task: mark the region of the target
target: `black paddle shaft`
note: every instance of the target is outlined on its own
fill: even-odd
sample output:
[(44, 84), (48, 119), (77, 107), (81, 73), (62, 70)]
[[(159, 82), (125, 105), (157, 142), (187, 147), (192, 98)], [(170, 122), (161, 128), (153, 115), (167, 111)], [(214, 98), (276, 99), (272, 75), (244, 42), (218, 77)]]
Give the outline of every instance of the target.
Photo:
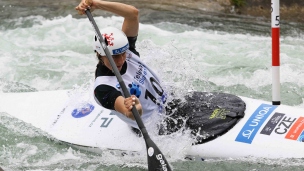
[[(142, 133), (146, 143), (148, 160), (148, 167), (149, 171), (171, 171), (170, 165), (169, 164), (160, 150), (156, 145), (150, 138), (146, 129), (135, 106), (133, 106), (132, 111), (132, 113)], [(88, 8), (85, 12), (93, 27), (97, 37), (106, 55), (106, 56), (110, 63), (114, 73), (126, 98), (131, 96), (128, 90), (115, 63), (105, 42), (102, 38), (102, 36), (91, 13), (89, 9)]]

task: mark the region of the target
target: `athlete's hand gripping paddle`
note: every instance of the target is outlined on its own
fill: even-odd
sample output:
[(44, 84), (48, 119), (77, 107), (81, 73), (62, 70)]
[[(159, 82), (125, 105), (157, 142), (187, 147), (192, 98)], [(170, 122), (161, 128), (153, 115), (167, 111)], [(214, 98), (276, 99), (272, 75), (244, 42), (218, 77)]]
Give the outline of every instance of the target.
[[(147, 152), (148, 164), (148, 170), (151, 171), (171, 171), (171, 170), (170, 166), (165, 157), (155, 143), (151, 140), (145, 127), (135, 106), (133, 106), (132, 111), (134, 117), (142, 133), (146, 143)], [(93, 27), (97, 37), (108, 59), (110, 63), (114, 73), (121, 87), (126, 98), (130, 97), (131, 96), (125, 84), (115, 63), (107, 47), (105, 42), (102, 38), (102, 36), (91, 13), (89, 9), (88, 8), (85, 12), (91, 23)]]

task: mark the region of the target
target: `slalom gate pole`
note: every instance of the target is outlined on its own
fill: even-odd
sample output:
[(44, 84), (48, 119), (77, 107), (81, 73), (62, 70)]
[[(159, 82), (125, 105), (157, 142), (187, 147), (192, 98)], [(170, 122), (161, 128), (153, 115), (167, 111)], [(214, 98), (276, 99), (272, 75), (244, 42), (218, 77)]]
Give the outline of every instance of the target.
[(280, 91), (280, 8), (280, 0), (271, 0), (271, 11), (272, 15), (271, 16), (272, 36), (272, 104), (275, 105), (279, 105), (281, 104)]

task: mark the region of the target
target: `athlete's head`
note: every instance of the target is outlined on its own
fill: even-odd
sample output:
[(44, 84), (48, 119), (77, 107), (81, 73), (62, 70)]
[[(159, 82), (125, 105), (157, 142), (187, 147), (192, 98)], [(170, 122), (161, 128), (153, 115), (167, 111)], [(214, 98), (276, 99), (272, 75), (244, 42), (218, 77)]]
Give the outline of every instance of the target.
[[(128, 39), (127, 38), (124, 32), (116, 28), (112, 27), (108, 27), (101, 30), (100, 31), (101, 35), (102, 33), (102, 39), (105, 40), (106, 45), (109, 50), (111, 55), (118, 55), (124, 53), (129, 47)], [(94, 51), (96, 51), (99, 55), (104, 56), (106, 56), (104, 51), (99, 41), (95, 35), (94, 40)]]
[[(108, 27), (101, 30), (99, 31), (102, 35), (102, 39), (104, 39), (107, 46), (109, 50), (118, 69), (121, 70), (122, 66), (124, 63), (126, 59), (126, 50), (129, 49), (129, 45), (128, 40), (124, 32), (116, 28), (112, 27)], [(94, 50), (97, 54), (99, 61), (112, 70), (112, 68), (100, 43), (97, 37), (95, 36), (93, 45)]]

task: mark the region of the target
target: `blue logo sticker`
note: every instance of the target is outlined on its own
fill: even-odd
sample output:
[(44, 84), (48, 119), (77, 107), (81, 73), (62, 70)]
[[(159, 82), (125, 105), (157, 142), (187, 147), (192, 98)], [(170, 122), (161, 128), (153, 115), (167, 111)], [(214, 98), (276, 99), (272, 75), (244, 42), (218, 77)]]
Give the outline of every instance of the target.
[(113, 49), (112, 51), (113, 55), (121, 54), (127, 50), (128, 48), (129, 50), (129, 44), (127, 43), (126, 45), (122, 47), (117, 49)]
[(140, 86), (134, 83), (128, 85), (129, 89), (131, 95), (135, 95), (138, 99), (139, 98), (141, 94), (141, 90)]
[(304, 131), (302, 131), (302, 132), (297, 140), (297, 141), (304, 142)]
[(88, 115), (94, 110), (94, 106), (90, 104), (88, 104), (83, 107), (84, 108), (78, 109), (74, 109), (72, 112), (72, 116), (75, 118), (81, 118)]
[(256, 134), (262, 125), (269, 116), (277, 107), (277, 106), (265, 104), (261, 104), (251, 116), (241, 130), (235, 140), (236, 141), (251, 144)]
[(117, 89), (120, 89), (121, 88), (119, 82), (116, 86)]

